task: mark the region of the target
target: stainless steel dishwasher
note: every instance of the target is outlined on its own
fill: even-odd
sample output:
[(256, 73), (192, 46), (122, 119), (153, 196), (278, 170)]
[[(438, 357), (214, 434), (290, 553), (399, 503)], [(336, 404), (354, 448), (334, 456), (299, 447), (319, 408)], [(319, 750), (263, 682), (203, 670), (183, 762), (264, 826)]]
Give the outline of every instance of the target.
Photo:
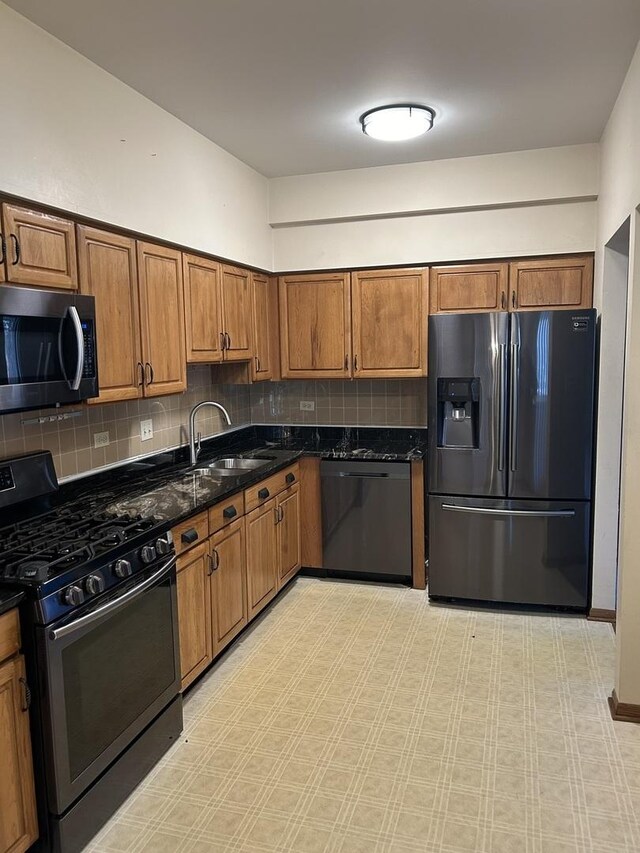
[(411, 496), (409, 463), (393, 462), (331, 460), (321, 462), (323, 550), (323, 568), (331, 575), (357, 576), (398, 581), (411, 577)]

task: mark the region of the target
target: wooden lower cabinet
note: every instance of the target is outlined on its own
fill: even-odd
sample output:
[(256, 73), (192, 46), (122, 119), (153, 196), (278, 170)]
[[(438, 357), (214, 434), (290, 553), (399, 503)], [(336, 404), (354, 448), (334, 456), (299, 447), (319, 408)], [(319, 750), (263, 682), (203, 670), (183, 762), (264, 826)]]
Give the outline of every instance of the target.
[(0, 850), (4, 853), (23, 853), (36, 841), (38, 834), (28, 709), (25, 700), (25, 668), (23, 655), (17, 655), (0, 665), (0, 751), (2, 771), (2, 781), (0, 785)]
[(213, 653), (214, 658), (241, 630), (248, 622), (247, 602), (245, 535), (245, 518), (240, 518), (221, 530), (210, 538), (210, 549), (212, 570), (210, 587), (212, 623)]
[(276, 594), (278, 587), (278, 546), (277, 523), (277, 498), (272, 498), (246, 516), (247, 558), (247, 582), (248, 614), (249, 620), (263, 609)]
[(286, 490), (277, 497), (277, 505), (278, 588), (280, 588), (297, 573), (301, 566), (300, 486), (296, 484)]
[(212, 642), (212, 628), (210, 594), (210, 565), (208, 543), (203, 542), (179, 557), (177, 565), (177, 590), (181, 671), (181, 689), (185, 689), (192, 681), (206, 669), (213, 659)]

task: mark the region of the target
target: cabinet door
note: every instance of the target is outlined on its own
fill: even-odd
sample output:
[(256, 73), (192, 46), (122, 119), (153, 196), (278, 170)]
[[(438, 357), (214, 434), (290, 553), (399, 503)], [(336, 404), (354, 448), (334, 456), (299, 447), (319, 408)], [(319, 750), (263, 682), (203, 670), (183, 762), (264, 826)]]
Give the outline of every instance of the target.
[(460, 266), (450, 266), (432, 267), (430, 273), (430, 314), (453, 312), (486, 312), (507, 310), (508, 263), (495, 263), (493, 264), (472, 264)]
[(8, 281), (17, 284), (75, 290), (78, 284), (75, 232), (74, 222), (65, 219), (3, 203), (2, 210), (7, 257), (6, 262)]
[(187, 362), (221, 362), (223, 357), (220, 285), (221, 269), (219, 263), (200, 257), (183, 254), (183, 265), (186, 339)]
[(181, 253), (173, 249), (142, 242), (137, 243), (143, 359), (146, 377), (144, 389), (145, 396), (156, 396), (186, 391), (186, 357), (184, 331), (184, 314), (182, 264)]
[(396, 378), (425, 376), (427, 363), (428, 271), (421, 269), (401, 269), (359, 272), (352, 273), (353, 364), (354, 376), (358, 378)]
[(279, 495), (277, 500), (278, 514), (277, 532), (278, 536), (278, 589), (297, 573), (301, 566), (301, 551), (300, 486), (296, 484)]
[(351, 316), (350, 273), (338, 274), (287, 276), (279, 278), (279, 294), (282, 378), (347, 378), (351, 376)]
[(2, 783), (0, 787), (0, 850), (20, 853), (27, 850), (38, 837), (31, 744), (28, 713), (25, 702), (25, 675), (24, 658), (20, 654), (0, 665), (0, 755), (2, 759)]
[(510, 267), (510, 287), (511, 291), (510, 306), (512, 310), (543, 310), (555, 308), (579, 309), (592, 307), (593, 287), (593, 256), (581, 256), (579, 257), (530, 260), (511, 262)]
[(226, 335), (226, 341), (224, 355), (224, 361), (245, 361), (253, 358), (252, 311), (251, 284), (251, 273), (246, 269), (223, 265), (221, 283), (223, 326), (223, 331)]
[(210, 594), (210, 565), (207, 542), (203, 542), (178, 559), (177, 568), (177, 591), (182, 689), (186, 688), (208, 665), (212, 659), (212, 636)]
[(210, 550), (212, 561), (211, 592), (211, 602), (213, 641), (213, 655), (218, 654), (242, 629), (247, 623), (247, 597), (245, 536), (244, 519), (241, 518), (226, 527), (210, 538)]
[(247, 598), (249, 619), (256, 615), (275, 595), (277, 590), (278, 569), (277, 512), (276, 499), (275, 497), (246, 516), (247, 558)]
[(269, 380), (274, 376), (272, 360), (272, 354), (274, 335), (271, 307), (271, 282), (268, 276), (252, 273), (253, 320), (254, 336), (254, 356), (252, 364), (252, 375), (253, 381)]
[(121, 235), (78, 225), (78, 255), (80, 292), (95, 297), (97, 336), (99, 383), (99, 396), (90, 402), (109, 402), (138, 398), (142, 393), (142, 363), (135, 241)]

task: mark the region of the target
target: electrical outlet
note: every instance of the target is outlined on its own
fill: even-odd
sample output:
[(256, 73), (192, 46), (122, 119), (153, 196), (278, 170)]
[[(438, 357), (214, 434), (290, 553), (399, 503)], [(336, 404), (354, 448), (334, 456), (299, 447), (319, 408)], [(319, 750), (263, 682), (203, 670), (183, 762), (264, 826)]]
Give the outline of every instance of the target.
[(299, 407), (301, 411), (315, 411), (315, 401), (300, 401)]
[(108, 431), (93, 434), (94, 442), (94, 447), (96, 448), (108, 446), (110, 443), (110, 437)]
[(146, 419), (140, 421), (140, 435), (141, 441), (145, 441), (149, 440), (153, 438), (153, 424), (152, 419)]

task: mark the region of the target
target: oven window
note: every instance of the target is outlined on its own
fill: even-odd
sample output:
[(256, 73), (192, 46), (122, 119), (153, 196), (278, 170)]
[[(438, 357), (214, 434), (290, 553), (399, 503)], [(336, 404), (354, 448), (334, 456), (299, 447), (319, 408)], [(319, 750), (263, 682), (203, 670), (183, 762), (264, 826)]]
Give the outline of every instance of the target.
[(176, 678), (175, 666), (171, 587), (168, 582), (155, 587), (65, 648), (62, 653), (62, 663), (70, 776), (71, 782), (83, 771), (159, 697), (169, 688)]
[(61, 381), (65, 381), (72, 376), (77, 364), (77, 345), (72, 324), (66, 320), (58, 318), (25, 316), (0, 315), (0, 385)]

